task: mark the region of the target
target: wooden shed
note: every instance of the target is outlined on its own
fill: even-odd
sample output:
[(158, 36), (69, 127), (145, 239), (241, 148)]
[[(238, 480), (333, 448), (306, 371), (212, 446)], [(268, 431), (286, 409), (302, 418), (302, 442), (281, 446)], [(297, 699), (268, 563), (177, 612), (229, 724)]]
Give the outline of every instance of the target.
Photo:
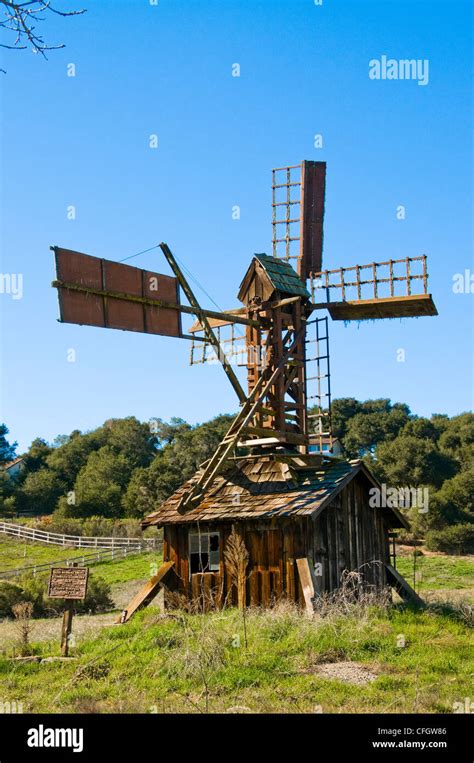
[(217, 479), (198, 505), (184, 514), (177, 511), (181, 496), (199, 476), (185, 484), (143, 521), (144, 528), (152, 525), (164, 527), (164, 561), (173, 563), (166, 585), (166, 589), (195, 602), (203, 597), (218, 607), (226, 603), (236, 603), (236, 593), (226, 569), (224, 554), (227, 541), (234, 525), (244, 541), (249, 555), (246, 589), (246, 604), (268, 606), (283, 597), (301, 604), (305, 603), (296, 560), (307, 559), (312, 569), (315, 595), (338, 589), (345, 570), (356, 570), (361, 574), (362, 585), (380, 591), (388, 585), (396, 585), (390, 555), (390, 534), (394, 529), (407, 526), (406, 520), (396, 508), (372, 508), (370, 489), (380, 487), (364, 463), (309, 454), (274, 453), (267, 456), (235, 458)]

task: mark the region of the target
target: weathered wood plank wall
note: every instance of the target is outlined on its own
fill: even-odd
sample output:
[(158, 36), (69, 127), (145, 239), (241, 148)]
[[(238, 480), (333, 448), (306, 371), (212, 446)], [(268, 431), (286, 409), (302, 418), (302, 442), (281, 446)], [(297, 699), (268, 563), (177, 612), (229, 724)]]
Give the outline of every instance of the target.
[[(269, 522), (257, 521), (239, 522), (238, 527), (243, 536), (249, 554), (248, 577), (246, 585), (247, 604), (269, 606), (283, 596), (303, 605), (304, 598), (296, 566), (296, 558), (307, 557), (315, 564), (319, 564), (321, 574), (316, 577), (317, 593), (330, 592), (340, 587), (344, 570), (361, 570), (366, 583), (379, 589), (387, 585), (384, 563), (389, 561), (388, 529), (379, 510), (369, 506), (367, 487), (363, 479), (353, 481), (341, 491), (328, 508), (318, 518), (279, 518)], [(169, 589), (190, 599), (200, 600), (204, 607), (210, 599), (221, 607), (224, 603), (237, 605), (237, 593), (225, 568), (224, 549), (233, 525), (229, 522), (218, 522), (200, 526), (200, 532), (220, 532), (220, 572), (190, 574), (188, 533), (196, 531), (196, 524), (169, 525), (164, 527), (164, 561), (174, 561), (174, 577)]]

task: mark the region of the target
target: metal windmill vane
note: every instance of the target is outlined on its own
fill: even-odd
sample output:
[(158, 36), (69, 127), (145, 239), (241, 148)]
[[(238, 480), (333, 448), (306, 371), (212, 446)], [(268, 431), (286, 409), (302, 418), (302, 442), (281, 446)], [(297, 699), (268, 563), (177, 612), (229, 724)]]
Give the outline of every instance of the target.
[[(329, 457), (332, 449), (328, 318), (345, 321), (438, 315), (428, 287), (426, 256), (322, 270), (326, 166), (324, 162), (305, 161), (301, 164), (272, 170), (272, 254), (255, 254), (240, 286), (238, 296), (242, 306), (225, 311), (203, 309), (167, 243), (159, 245), (174, 275), (168, 276), (54, 246), (57, 279), (51, 284), (58, 289), (61, 322), (73, 323), (191, 339), (191, 363), (219, 361), (237, 395), (241, 409), (211, 459), (202, 468), (197, 479), (181, 497), (179, 512), (184, 513), (196, 506), (236, 451), (256, 456), (273, 451), (307, 453), (314, 450)], [(247, 392), (242, 386), (234, 370), (235, 347), (243, 338), (236, 335), (236, 328), (245, 332), (245, 355), (240, 364), (247, 368)], [(187, 334), (182, 331), (181, 316), (184, 312), (197, 318)], [(230, 331), (229, 340), (222, 339), (224, 330)], [(181, 291), (189, 303), (181, 304)]]

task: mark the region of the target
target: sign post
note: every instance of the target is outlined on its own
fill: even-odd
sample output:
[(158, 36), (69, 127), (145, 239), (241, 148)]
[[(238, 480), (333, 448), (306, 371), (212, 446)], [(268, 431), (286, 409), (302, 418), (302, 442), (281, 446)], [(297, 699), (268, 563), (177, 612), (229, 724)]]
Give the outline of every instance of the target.
[(54, 598), (65, 599), (66, 603), (63, 618), (61, 634), (61, 655), (67, 658), (69, 649), (69, 638), (71, 633), (74, 608), (74, 600), (84, 600), (87, 592), (88, 576), (89, 571), (87, 567), (79, 567), (75, 564), (71, 567), (55, 567), (51, 568), (48, 590), (48, 598)]

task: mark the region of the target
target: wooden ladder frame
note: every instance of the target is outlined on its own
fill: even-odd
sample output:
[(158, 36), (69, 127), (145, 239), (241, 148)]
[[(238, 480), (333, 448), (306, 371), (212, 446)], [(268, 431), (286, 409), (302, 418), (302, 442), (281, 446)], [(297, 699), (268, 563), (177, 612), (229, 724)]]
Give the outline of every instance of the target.
[(182, 514), (194, 507), (202, 499), (205, 492), (210, 487), (217, 475), (221, 472), (231, 453), (237, 444), (242, 430), (246, 428), (275, 382), (279, 377), (297, 346), (301, 335), (305, 329), (304, 325), (295, 335), (292, 343), (271, 374), (268, 368), (263, 372), (248, 398), (213, 455), (196, 481), (187, 492), (182, 495), (177, 507), (177, 511)]

